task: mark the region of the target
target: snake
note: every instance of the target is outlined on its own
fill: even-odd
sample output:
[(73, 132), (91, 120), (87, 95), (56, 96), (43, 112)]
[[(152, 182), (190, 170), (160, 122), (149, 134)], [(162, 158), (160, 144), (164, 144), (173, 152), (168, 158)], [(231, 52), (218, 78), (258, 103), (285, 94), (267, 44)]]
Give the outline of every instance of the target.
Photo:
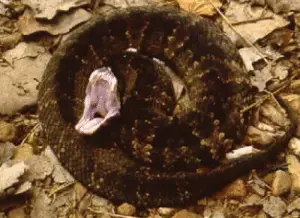
[[(245, 136), (254, 118), (252, 109), (244, 113), (244, 108), (253, 103), (257, 92), (252, 86), (237, 48), (215, 23), (208, 19), (175, 8), (150, 6), (148, 7), (134, 7), (112, 11), (101, 15), (97, 15), (73, 32), (55, 52), (48, 64), (39, 87), (38, 102), (38, 113), (42, 128), (44, 144), (50, 145), (61, 164), (81, 183), (94, 193), (117, 203), (127, 202), (142, 207), (167, 206), (175, 206), (188, 204), (214, 192), (251, 169), (261, 167), (266, 160), (278, 151), (278, 145), (285, 143), (290, 136), (292, 125), (289, 121), (280, 137), (272, 140), (260, 151), (244, 155), (234, 159), (226, 159), (224, 155), (246, 143)], [(101, 121), (101, 128), (88, 135), (80, 133), (78, 126), (85, 113), (93, 113), (93, 121)], [(101, 85), (95, 87), (97, 95), (92, 94), (93, 80)], [(96, 111), (90, 112), (86, 104), (93, 101), (92, 106)], [(103, 80), (103, 75), (110, 79)]]

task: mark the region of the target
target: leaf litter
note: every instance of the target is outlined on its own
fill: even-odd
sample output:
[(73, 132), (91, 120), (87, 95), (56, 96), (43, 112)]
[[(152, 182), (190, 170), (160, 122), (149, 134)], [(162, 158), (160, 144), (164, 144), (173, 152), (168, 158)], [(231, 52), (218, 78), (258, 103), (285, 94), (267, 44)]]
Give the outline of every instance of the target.
[[(282, 80), (290, 74), (297, 60), (297, 52), (299, 48), (300, 35), (299, 30), (299, 14), (290, 11), (297, 11), (297, 2), (291, 1), (288, 9), (277, 6), (288, 1), (251, 1), (231, 1), (227, 4), (223, 4), (216, 0), (212, 1), (201, 1), (179, 0), (172, 5), (197, 14), (216, 17), (217, 10), (225, 11), (225, 15), (235, 30), (233, 32), (222, 19), (224, 31), (241, 47), (240, 51), (248, 71), (256, 76), (252, 79), (257, 82), (256, 86), (261, 90), (268, 86), (268, 82), (272, 80)], [(52, 151), (45, 144), (38, 147), (45, 147), (44, 152), (36, 153), (36, 148), (25, 154), (26, 160), (22, 161), (22, 153), (18, 153), (18, 159), (15, 163), (11, 160), (14, 156), (13, 144), (11, 144), (0, 150), (1, 174), (12, 174), (11, 178), (4, 181), (0, 174), (0, 184), (7, 190), (15, 189), (14, 191), (6, 193), (11, 195), (29, 191), (33, 194), (28, 212), (31, 217), (67, 217), (77, 216), (90, 217), (94, 216), (129, 217), (118, 214), (115, 211), (118, 205), (113, 205), (108, 201), (92, 194), (79, 184), (75, 182), (72, 176), (60, 165)], [(36, 81), (32, 86), (36, 96), (36, 89), (44, 69), (51, 56), (49, 50), (57, 48), (40, 45), (44, 38), (34, 37), (39, 33), (47, 38), (47, 34), (56, 35), (60, 37), (70, 33), (77, 26), (87, 21), (98, 7), (91, 1), (56, 0), (52, 2), (48, 2), (33, 0), (23, 0), (22, 3), (29, 6), (24, 13), (17, 17), (19, 34), (32, 37), (24, 40), (14, 48), (3, 52), (2, 57), (4, 65), (0, 67), (0, 81), (10, 93), (18, 93), (14, 99), (16, 103), (12, 106), (8, 104), (5, 109), (0, 107), (0, 113), (16, 115), (24, 106), (19, 103), (17, 97), (21, 98), (27, 95), (28, 83), (13, 82), (15, 75), (19, 75), (15, 71), (25, 70), (22, 82), (26, 78)], [(182, 214), (190, 214), (201, 217), (207, 215), (207, 211), (218, 211), (218, 217), (227, 217), (231, 215), (245, 215), (242, 207), (244, 200), (231, 200), (229, 195), (220, 201), (213, 196), (207, 199), (205, 206), (197, 206), (197, 213), (176, 209), (163, 217), (178, 217)], [(262, 196), (256, 195), (262, 207), (252, 213), (248, 212), (247, 217), (254, 217), (258, 215), (276, 217), (286, 215), (291, 212), (295, 215), (299, 206), (299, 201), (292, 202), (293, 196), (286, 198), (284, 204), (281, 196), (274, 197), (265, 191)], [(127, 1), (118, 5), (112, 0), (105, 0), (104, 5), (120, 7), (143, 4), (142, 1)], [(291, 167), (288, 173), (294, 174), (292, 188), (297, 189), (299, 183), (298, 170)], [(290, 12), (289, 16), (295, 19), (296, 24), (292, 33), (284, 32), (292, 19), (287, 19), (286, 11)], [(298, 167), (299, 163), (294, 157), (286, 160)], [(160, 216), (155, 209), (148, 212), (149, 216)], [(36, 104), (36, 97), (24, 104)], [(253, 195), (252, 190), (245, 190), (245, 196)], [(138, 210), (133, 216), (145, 217)], [(279, 31), (279, 36), (274, 35), (275, 30)], [(74, 15), (79, 10), (82, 16)], [(31, 65), (36, 67), (36, 71), (32, 70)], [(9, 103), (11, 99), (6, 99), (5, 103)], [(101, 3), (96, 3), (101, 9)], [(39, 6), (38, 2), (45, 2)], [(248, 181), (244, 177), (241, 181)], [(16, 87), (24, 91), (16, 90)], [(284, 87), (276, 90), (281, 91)], [(268, 94), (266, 99), (272, 95)], [(278, 14), (279, 10), (283, 14)], [(237, 36), (235, 32), (240, 32)], [(273, 39), (268, 37), (273, 35)], [(245, 48), (245, 38), (247, 43)], [(63, 42), (58, 40), (58, 44)], [(221, 206), (222, 210), (217, 209)]]

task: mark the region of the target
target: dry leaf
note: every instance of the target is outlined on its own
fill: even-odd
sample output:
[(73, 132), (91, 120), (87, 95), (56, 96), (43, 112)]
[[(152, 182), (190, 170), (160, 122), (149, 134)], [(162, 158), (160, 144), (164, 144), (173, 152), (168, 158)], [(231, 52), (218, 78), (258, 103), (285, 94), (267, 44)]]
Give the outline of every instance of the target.
[(6, 15), (7, 9), (4, 4), (3, 5), (0, 1), (0, 15), (4, 15), (2, 16)]
[(32, 190), (34, 191), (33, 192), (34, 196), (32, 200), (32, 208), (30, 216), (32, 218), (40, 218), (44, 217), (51, 218), (58, 217), (54, 214), (54, 210), (52, 206), (50, 205), (51, 201), (51, 200), (45, 192), (46, 191), (36, 188)]
[(22, 44), (13, 49), (11, 49), (2, 55), (8, 59), (6, 61), (11, 65), (0, 66), (0, 91), (2, 94), (0, 100), (0, 114), (12, 114), (20, 110), (25, 106), (36, 104), (37, 94), (37, 87), (41, 78), (47, 63), (52, 56), (43, 48), (33, 44), (28, 44), (22, 43)]
[(91, 13), (90, 13), (83, 9), (77, 9), (67, 14), (63, 14), (59, 16), (55, 19), (50, 22), (46, 22), (38, 21), (34, 18), (34, 14), (29, 10), (26, 10), (22, 16), (19, 19), (17, 23), (20, 31), (23, 35), (28, 35), (39, 32), (47, 32), (53, 35), (56, 35), (68, 33), (71, 29), (80, 24), (86, 21), (91, 17)]
[(289, 204), (287, 208), (287, 212), (290, 213), (295, 210), (299, 211), (300, 209), (300, 199), (299, 197), (297, 198)]
[[(237, 25), (234, 25), (235, 30), (240, 33), (243, 37), (248, 39), (251, 43), (255, 43), (259, 39), (261, 39), (276, 29), (283, 27), (289, 24), (289, 22), (271, 11), (262, 7), (252, 7), (247, 3), (239, 3), (235, 1), (230, 1), (228, 8), (225, 14), (228, 19), (232, 22), (230, 23), (243, 22)], [(226, 33), (231, 39), (231, 40), (237, 44), (243, 44), (243, 42), (237, 34), (223, 21), (223, 26)], [(258, 21), (246, 22), (244, 21), (250, 20), (254, 20), (258, 18)], [(269, 18), (267, 19), (261, 19), (263, 18)]]
[(260, 70), (255, 70), (253, 71), (255, 75), (252, 78), (251, 76), (251, 81), (252, 85), (257, 87), (260, 90), (258, 91), (263, 91), (265, 89), (266, 85), (267, 82), (273, 77), (271, 73), (271, 65), (267, 65), (267, 66), (263, 68), (263, 69), (259, 71)]
[(96, 195), (92, 195), (91, 202), (91, 207), (97, 210), (99, 210), (99, 209), (104, 212), (109, 212), (113, 210), (113, 206), (107, 199), (103, 198), (100, 197)]
[(37, 18), (47, 19), (50, 20), (54, 18), (58, 11), (68, 11), (72, 8), (80, 7), (81, 6), (90, 4), (90, 0), (23, 0), (23, 3), (27, 5), (33, 10), (35, 14), (34, 17)]
[(13, 156), (15, 151), (14, 150), (15, 146), (11, 143), (10, 142), (6, 142), (4, 143), (0, 143), (0, 165), (7, 161)]
[(1, 3), (5, 5), (9, 5), (12, 1), (13, 0), (0, 0), (0, 4)]
[(15, 193), (16, 194), (21, 194), (25, 192), (26, 192), (32, 188), (32, 183), (28, 181), (25, 182), (19, 186)]
[(9, 50), (8, 51), (4, 53), (3, 57), (10, 65), (14, 65), (14, 61), (17, 60), (27, 57), (36, 57), (40, 54), (44, 53), (45, 52), (45, 48), (33, 43), (29, 43), (21, 42), (13, 49)]
[(48, 158), (43, 155), (38, 155), (40, 156), (34, 155), (33, 154), (32, 158), (25, 162), (29, 165), (29, 168), (28, 173), (26, 178), (30, 181), (38, 180), (41, 179), (45, 179), (45, 177), (51, 174), (53, 170), (53, 166), (49, 160)]
[(239, 52), (242, 58), (247, 71), (252, 71), (254, 70), (253, 63), (257, 62), (259, 60), (263, 58), (258, 54), (257, 53), (252, 47), (247, 47), (239, 49)]
[(23, 175), (28, 168), (28, 167), (24, 162), (20, 162), (10, 166), (9, 166), (5, 163), (1, 165), (0, 170), (0, 193), (4, 191), (6, 189), (10, 187), (16, 183), (19, 182), (19, 177)]
[(262, 48), (261, 49), (266, 56), (274, 62), (275, 61), (283, 57), (284, 57), (279, 51), (275, 50), (272, 46), (268, 45), (266, 47)]
[(266, 3), (273, 9), (275, 13), (283, 12), (296, 11), (300, 11), (300, 1), (298, 0), (266, 0)]
[[(258, 61), (262, 59), (262, 56), (255, 51), (252, 47), (247, 47), (239, 49), (239, 52), (242, 58), (248, 72), (251, 71), (255, 70), (253, 64)], [(284, 56), (275, 50), (270, 46), (269, 45), (264, 48), (260, 48), (261, 51), (263, 51), (263, 57), (267, 57), (271, 59), (273, 62)], [(279, 74), (274, 74), (274, 76), (277, 76)], [(282, 76), (279, 77), (282, 78)]]
[(54, 167), (54, 169), (52, 175), (53, 178), (56, 183), (68, 183), (73, 182), (75, 181), (73, 177), (63, 168), (58, 160), (54, 154), (50, 147), (46, 147), (44, 154), (48, 159)]
[[(14, 33), (9, 32), (11, 33), (0, 33), (0, 43), (3, 50), (5, 50), (10, 49), (14, 47), (20, 42), (22, 37), (21, 33), (17, 32), (12, 32)], [(1, 4), (0, 6), (0, 15), (1, 13)]]
[(211, 16), (217, 13), (213, 5), (216, 7), (218, 8), (222, 5), (220, 1), (218, 0), (212, 0), (210, 1), (214, 4), (212, 5), (209, 0), (178, 0), (178, 5), (179, 3), (180, 8), (192, 13), (199, 15), (206, 15)]
[(288, 76), (288, 72), (291, 67), (292, 66), (286, 65), (290, 62), (278, 62), (272, 70), (272, 73), (273, 77), (278, 78), (280, 79), (278, 80), (282, 80), (284, 79)]
[(264, 212), (268, 214), (272, 217), (283, 217), (284, 212), (285, 213), (287, 206), (285, 202), (279, 197), (278, 197), (271, 196), (266, 199), (264, 199), (263, 204), (263, 208)]

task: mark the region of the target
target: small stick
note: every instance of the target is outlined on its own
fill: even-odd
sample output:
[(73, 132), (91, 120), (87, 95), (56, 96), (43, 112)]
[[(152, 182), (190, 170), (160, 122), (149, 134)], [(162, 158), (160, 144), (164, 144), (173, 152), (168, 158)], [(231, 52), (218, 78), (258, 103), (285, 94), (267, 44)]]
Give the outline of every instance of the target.
[(263, 17), (255, 18), (247, 20), (234, 22), (231, 22), (231, 25), (237, 25), (250, 23), (260, 21), (262, 20), (273, 19), (273, 16), (265, 16), (267, 17)]
[(275, 102), (279, 107), (280, 105), (280, 104), (277, 100), (274, 94), (271, 92), (267, 90), (263, 90), (263, 92), (264, 92), (268, 94), (269, 94), (269, 95)]
[(108, 215), (113, 217), (126, 218), (139, 218), (141, 217), (129, 216), (128, 216), (117, 214), (107, 212), (97, 211), (89, 207), (88, 206), (88, 210), (89, 210), (94, 213), (99, 214)]
[(0, 32), (3, 32), (12, 33), (13, 30), (7, 27), (2, 26), (1, 28), (0, 26)]
[(36, 123), (29, 132), (29, 134), (28, 132), (22, 141), (21, 141), (20, 145), (23, 145), (30, 136), (35, 133), (37, 128), (40, 127), (40, 123)]
[(55, 187), (51, 190), (50, 191), (48, 195), (48, 197), (50, 197), (58, 192), (67, 188), (74, 184), (76, 182), (67, 182), (69, 183), (65, 183), (57, 187)]

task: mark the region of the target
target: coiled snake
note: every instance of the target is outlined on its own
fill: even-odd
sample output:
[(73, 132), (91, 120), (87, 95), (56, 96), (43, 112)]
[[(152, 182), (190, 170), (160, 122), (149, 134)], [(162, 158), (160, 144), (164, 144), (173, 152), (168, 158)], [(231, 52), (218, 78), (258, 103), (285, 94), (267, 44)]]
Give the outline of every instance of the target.
[[(51, 146), (63, 166), (79, 181), (95, 193), (117, 202), (129, 202), (141, 206), (174, 205), (185, 204), (215, 190), (250, 169), (259, 166), (267, 155), (271, 155), (278, 143), (274, 142), (265, 149), (260, 152), (243, 156), (234, 160), (224, 160), (225, 153), (237, 147), (244, 142), (244, 136), (251, 119), (251, 112), (241, 113), (242, 109), (252, 103), (255, 93), (252, 88), (237, 50), (227, 37), (211, 21), (174, 9), (159, 7), (139, 7), (112, 12), (104, 16), (96, 17), (75, 31), (56, 52), (48, 65), (41, 84), (39, 94), (39, 116), (45, 136), (45, 142)], [(112, 73), (117, 78), (117, 91), (120, 101), (120, 113), (92, 135), (87, 137), (74, 130), (84, 110), (84, 101), (90, 76), (96, 69)], [(183, 83), (179, 92), (173, 82), (175, 77)], [(166, 74), (163, 65), (172, 71), (174, 75)], [(152, 59), (160, 59), (160, 64)], [(287, 138), (287, 133), (280, 140)], [(129, 52), (132, 48), (137, 52)]]

